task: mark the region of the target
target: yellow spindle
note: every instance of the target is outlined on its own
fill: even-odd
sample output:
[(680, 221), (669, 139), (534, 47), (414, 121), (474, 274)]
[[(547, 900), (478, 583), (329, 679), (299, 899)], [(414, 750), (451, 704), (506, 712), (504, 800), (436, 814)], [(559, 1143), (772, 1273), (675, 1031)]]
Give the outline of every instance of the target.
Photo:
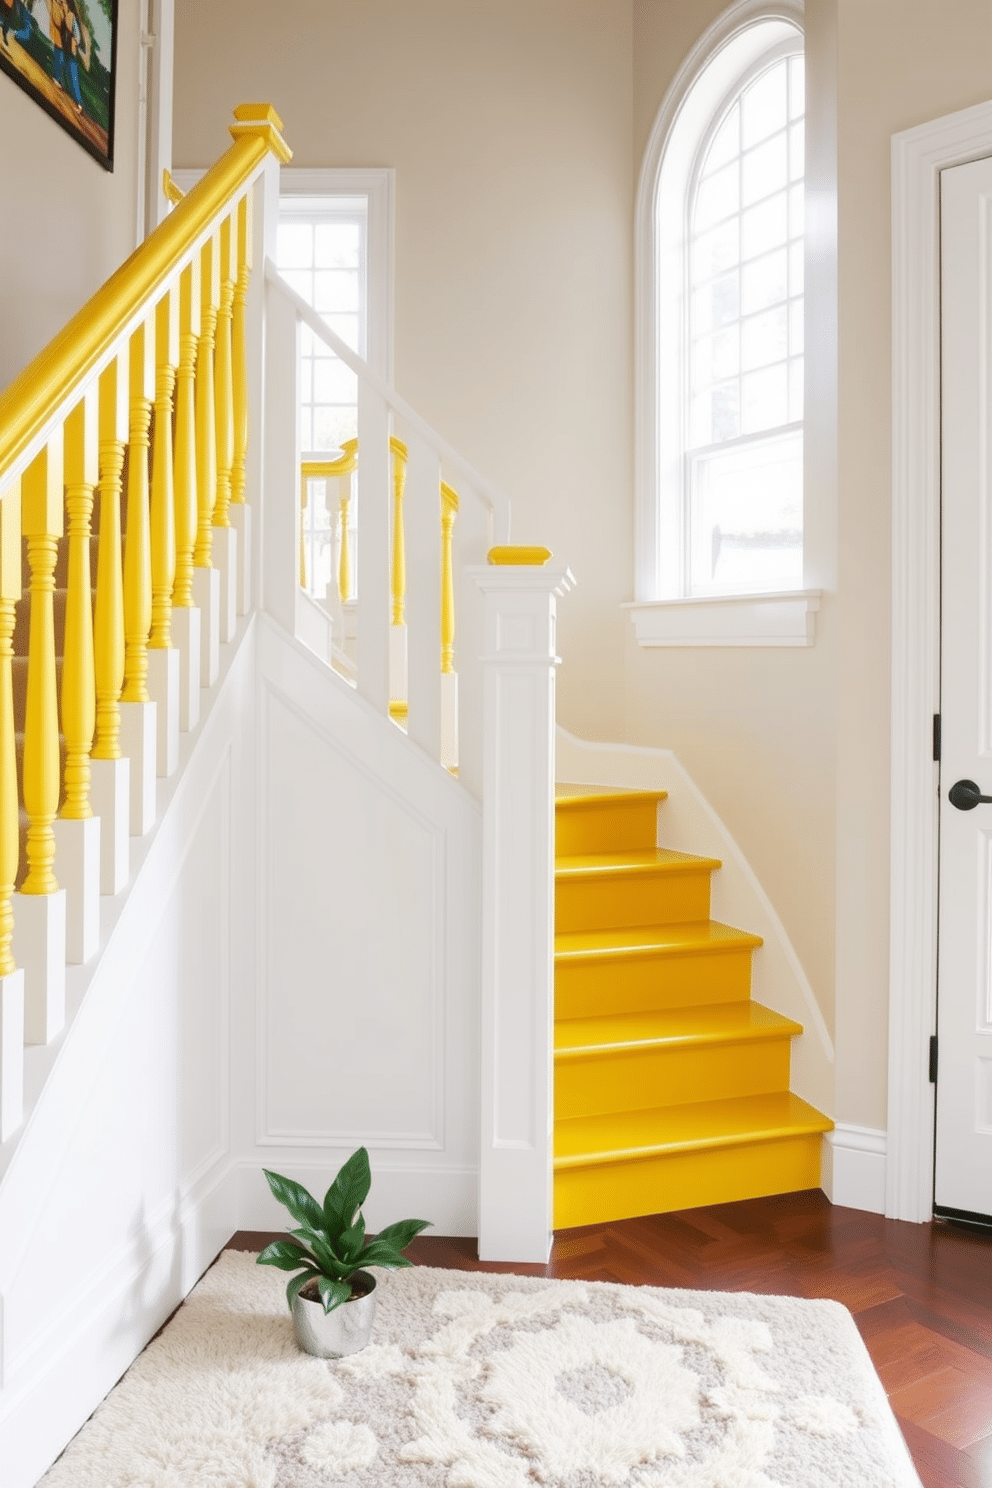
[(196, 380), (197, 478), (198, 523), (194, 557), (194, 566), (212, 568), (212, 530), (218, 483), (214, 378), (214, 350), (219, 298), (219, 252), (216, 238), (211, 238), (201, 250), (201, 326), (198, 344)]
[(247, 344), (247, 299), (251, 267), (252, 198), (248, 192), (238, 204), (237, 227), (237, 276), (234, 290), (232, 330), (234, 441), (234, 454), (231, 481), (231, 502), (244, 505), (246, 482), (246, 459), (249, 437)]
[(300, 587), (306, 591), (307, 585), (306, 538), (306, 512), (308, 503), (309, 485), (309, 477), (305, 468), (301, 466), (300, 495), (300, 507), (301, 511), (300, 530), (299, 577)]
[(397, 438), (391, 436), (390, 441), (393, 469), (393, 529), (391, 583), (391, 625), (396, 626), (405, 624), (405, 534), (403, 510), (403, 499), (405, 488), (407, 453), (407, 446)]
[(441, 536), (442, 540), (441, 575), (441, 673), (454, 673), (455, 606), (454, 599), (453, 555), (453, 529), (459, 503), (457, 493), (446, 483), (441, 481)]
[(150, 513), (151, 544), (152, 612), (149, 648), (158, 650), (171, 648), (172, 594), (176, 571), (176, 552), (173, 463), (173, 396), (178, 358), (179, 322), (179, 299), (175, 290), (169, 290), (156, 306), (156, 349), (157, 355), (154, 453)]
[(120, 699), (124, 677), (125, 637), (120, 507), (128, 407), (127, 353), (125, 349), (102, 373), (99, 386), (100, 525), (94, 617), (94, 644), (96, 704), (96, 734), (92, 757), (96, 759), (120, 759)]
[(200, 319), (200, 263), (195, 259), (182, 274), (180, 285), (180, 326), (176, 400), (174, 487), (176, 570), (173, 604), (181, 608), (193, 606), (193, 557), (198, 524), (196, 451), (195, 375)]
[(342, 482), (339, 504), (340, 524), (340, 533), (338, 575), (339, 598), (342, 604), (350, 600), (352, 579), (351, 568), (349, 517), (351, 494), (351, 476), (357, 465), (358, 442), (356, 438), (341, 442), (345, 459), (339, 463), (341, 467), (340, 474)]
[(232, 322), (236, 269), (234, 258), (236, 242), (232, 234), (232, 220), (229, 214), (222, 223), (220, 230), (220, 295), (216, 331), (215, 403), (217, 455), (217, 499), (212, 525), (230, 527), (229, 511), (232, 489), (232, 471), (234, 455), (234, 403), (232, 351)]
[(28, 670), (24, 736), (23, 799), (29, 822), (26, 841), (28, 872), (21, 889), (24, 894), (47, 895), (59, 890), (53, 870), (55, 844), (52, 826), (59, 807), (59, 735), (56, 675), (53, 594), (58, 541), (63, 529), (63, 445), (61, 429), (56, 431), (25, 473), (22, 480), (22, 523), (27, 546), (30, 575), (30, 615)]
[(98, 392), (94, 386), (72, 410), (65, 423), (65, 505), (68, 518), (68, 569), (61, 700), (62, 730), (65, 740), (64, 795), (61, 817), (80, 821), (93, 816), (90, 800), (90, 760), (95, 724), (95, 681), (90, 544), (94, 491), (98, 475)]
[(12, 900), (19, 859), (19, 819), (12, 681), (13, 637), (16, 604), (21, 594), (21, 494), (19, 481), (6, 490), (0, 503), (0, 977), (5, 977), (16, 969), (12, 948), (13, 921)]
[(133, 333), (130, 345), (130, 426), (127, 525), (124, 552), (125, 681), (122, 699), (128, 702), (148, 702), (147, 679), (147, 649), (151, 620), (151, 550), (150, 546), (148, 458), (151, 399), (154, 371), (154, 340), (151, 324), (147, 322)]

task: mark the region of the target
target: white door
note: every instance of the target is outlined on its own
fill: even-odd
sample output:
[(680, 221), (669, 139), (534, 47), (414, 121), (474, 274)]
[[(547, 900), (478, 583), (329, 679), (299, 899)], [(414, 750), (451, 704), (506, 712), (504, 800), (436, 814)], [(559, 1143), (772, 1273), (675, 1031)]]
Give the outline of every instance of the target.
[(938, 991), (938, 1067), (936, 1109), (935, 1204), (938, 1211), (992, 1217), (992, 802), (975, 798), (992, 796), (992, 160), (981, 160), (941, 172), (941, 766)]

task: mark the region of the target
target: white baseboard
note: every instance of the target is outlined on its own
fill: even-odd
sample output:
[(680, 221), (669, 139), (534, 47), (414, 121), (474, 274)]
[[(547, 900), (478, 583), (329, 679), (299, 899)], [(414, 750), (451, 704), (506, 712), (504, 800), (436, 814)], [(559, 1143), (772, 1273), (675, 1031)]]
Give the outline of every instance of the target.
[[(374, 1176), (372, 1190), (363, 1211), (370, 1232), (401, 1219), (420, 1218), (431, 1221), (430, 1235), (474, 1237), (478, 1232), (478, 1168), (405, 1165), (386, 1167), (373, 1160)], [(262, 1171), (264, 1167), (293, 1176), (321, 1199), (348, 1153), (344, 1151), (329, 1164), (300, 1163), (278, 1151), (238, 1163), (238, 1174), (240, 1189), (239, 1230), (278, 1230), (289, 1227), (287, 1212), (272, 1198)]]
[(839, 1123), (824, 1138), (822, 1164), (822, 1187), (833, 1204), (880, 1214), (885, 1213), (887, 1133), (881, 1130)]
[(0, 1402), (0, 1480), (5, 1488), (32, 1488), (166, 1319), (188, 1293), (232, 1233), (230, 1218), (236, 1211), (237, 1175), (227, 1163), (214, 1169), (178, 1207), (161, 1216), (121, 1251), (112, 1281), (83, 1293), (79, 1307), (74, 1307), (71, 1288), (65, 1290), (66, 1306), (59, 1338), (51, 1340), (5, 1385)]

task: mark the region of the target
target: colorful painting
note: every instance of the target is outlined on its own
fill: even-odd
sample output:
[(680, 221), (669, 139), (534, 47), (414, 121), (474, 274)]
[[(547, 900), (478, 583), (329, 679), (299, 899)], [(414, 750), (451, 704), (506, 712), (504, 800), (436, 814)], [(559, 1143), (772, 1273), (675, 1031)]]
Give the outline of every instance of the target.
[(108, 170), (113, 170), (113, 137), (117, 18), (117, 0), (0, 0), (0, 68), (29, 94)]

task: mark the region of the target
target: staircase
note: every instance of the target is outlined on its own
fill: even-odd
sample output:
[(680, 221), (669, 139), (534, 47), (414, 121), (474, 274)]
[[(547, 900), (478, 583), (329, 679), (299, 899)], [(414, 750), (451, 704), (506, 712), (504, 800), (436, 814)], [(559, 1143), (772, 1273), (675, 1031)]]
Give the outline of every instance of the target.
[(555, 1054), (554, 1222), (556, 1229), (820, 1186), (821, 1137), (834, 1123), (789, 1090), (790, 1039), (803, 1032), (802, 1025), (750, 1000), (751, 957), (761, 938), (709, 919), (710, 877), (720, 861), (657, 847), (659, 810), (665, 791), (570, 793), (562, 786), (556, 802), (555, 933)]

